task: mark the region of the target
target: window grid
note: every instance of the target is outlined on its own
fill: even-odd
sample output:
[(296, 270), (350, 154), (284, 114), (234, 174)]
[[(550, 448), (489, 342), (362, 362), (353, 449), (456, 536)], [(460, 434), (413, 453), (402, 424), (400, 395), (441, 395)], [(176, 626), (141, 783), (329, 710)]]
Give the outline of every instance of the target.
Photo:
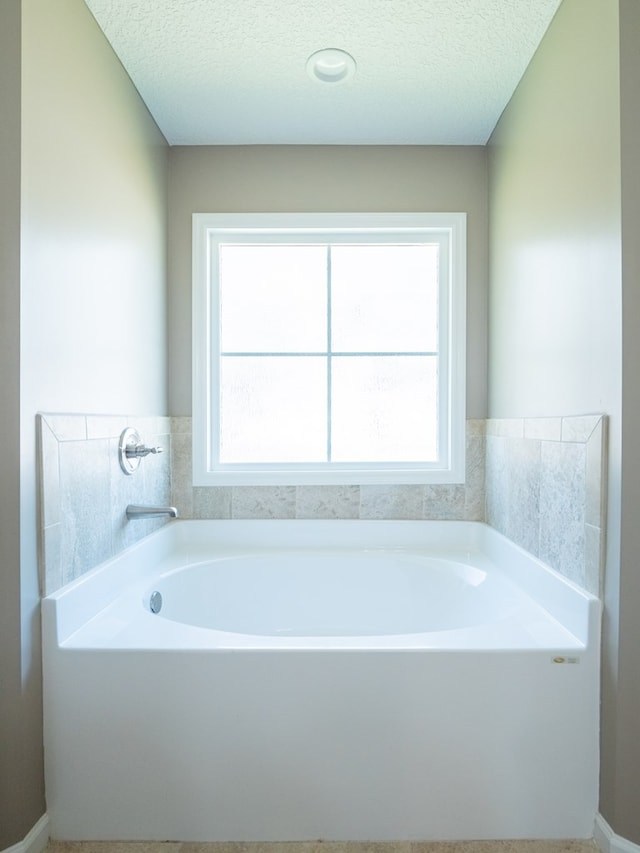
[[(464, 475), (464, 412), (466, 220), (465, 214), (194, 214), (193, 264), (194, 272), (193, 310), (194, 332), (194, 485), (317, 483), (460, 483)], [(329, 244), (321, 235), (326, 235), (334, 245), (419, 245), (439, 243), (445, 268), (439, 313), (445, 338), (437, 342), (439, 350), (385, 350), (333, 351), (330, 319), (332, 295), (331, 254), (327, 247), (327, 349), (280, 352), (267, 346), (262, 352), (221, 350), (217, 308), (219, 250), (225, 245)], [(331, 419), (333, 359), (338, 358), (362, 358), (427, 357), (443, 363), (436, 383), (438, 412), (436, 434), (443, 451), (436, 462), (337, 462), (329, 467), (315, 464), (252, 462), (247, 463), (223, 462), (218, 455), (221, 435), (218, 408), (222, 359), (244, 356), (327, 359), (327, 418)], [(326, 444), (331, 455), (330, 433)]]
[(402, 351), (332, 351), (332, 323), (333, 319), (332, 290), (332, 244), (327, 242), (326, 249), (326, 337), (327, 347), (325, 351), (301, 351), (297, 352), (285, 351), (220, 351), (220, 359), (249, 357), (254, 358), (266, 357), (273, 358), (325, 358), (327, 368), (326, 397), (326, 463), (332, 463), (332, 439), (333, 421), (332, 417), (333, 399), (332, 389), (333, 373), (333, 358), (352, 358), (383, 357), (387, 358), (402, 357), (429, 357), (438, 358), (438, 351), (418, 351), (414, 350)]

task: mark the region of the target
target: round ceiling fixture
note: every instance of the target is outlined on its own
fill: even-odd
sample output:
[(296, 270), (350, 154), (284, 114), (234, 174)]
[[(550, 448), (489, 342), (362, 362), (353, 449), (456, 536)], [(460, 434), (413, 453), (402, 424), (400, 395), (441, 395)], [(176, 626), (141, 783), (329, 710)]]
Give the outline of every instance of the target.
[(340, 83), (355, 75), (356, 63), (352, 56), (345, 51), (335, 48), (327, 48), (314, 52), (307, 61), (307, 72), (312, 79), (325, 83)]

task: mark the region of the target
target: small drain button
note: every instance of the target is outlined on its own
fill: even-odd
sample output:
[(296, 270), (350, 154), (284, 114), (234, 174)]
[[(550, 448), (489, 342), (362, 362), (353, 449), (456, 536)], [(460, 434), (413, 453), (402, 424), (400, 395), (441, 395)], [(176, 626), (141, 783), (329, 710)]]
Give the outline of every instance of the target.
[(155, 591), (151, 594), (149, 603), (151, 612), (155, 614), (159, 613), (162, 607), (163, 601), (161, 593), (159, 591)]

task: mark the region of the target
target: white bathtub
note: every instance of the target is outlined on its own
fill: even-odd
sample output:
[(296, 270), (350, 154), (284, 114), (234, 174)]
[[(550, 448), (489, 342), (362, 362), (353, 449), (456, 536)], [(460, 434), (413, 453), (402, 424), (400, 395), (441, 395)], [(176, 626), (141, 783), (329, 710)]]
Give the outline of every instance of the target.
[[(205, 841), (374, 840), (591, 837), (597, 804), (599, 603), (485, 525), (455, 522), (263, 521), (177, 521), (43, 601), (47, 807), (53, 838)], [(163, 598), (159, 613), (152, 612), (152, 594)]]

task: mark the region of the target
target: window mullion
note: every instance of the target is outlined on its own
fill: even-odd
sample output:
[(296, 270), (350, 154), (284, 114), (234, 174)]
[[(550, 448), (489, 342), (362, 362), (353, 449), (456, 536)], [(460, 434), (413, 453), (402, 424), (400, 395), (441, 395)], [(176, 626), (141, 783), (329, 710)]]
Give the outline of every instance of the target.
[(327, 244), (327, 249), (327, 462), (331, 462), (332, 456), (331, 452), (332, 432), (332, 334), (331, 330), (332, 316), (332, 288), (331, 265), (331, 244)]

